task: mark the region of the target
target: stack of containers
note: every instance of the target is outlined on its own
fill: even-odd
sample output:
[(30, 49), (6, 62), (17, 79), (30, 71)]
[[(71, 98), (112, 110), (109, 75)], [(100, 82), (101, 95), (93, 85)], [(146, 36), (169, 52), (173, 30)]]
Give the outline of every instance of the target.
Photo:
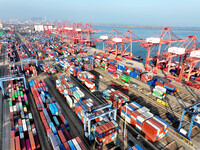
[(8, 70), (9, 70), (9, 74), (12, 75), (20, 75), (20, 73), (21, 75), (20, 70), (18, 65), (9, 65)]
[(166, 93), (166, 88), (156, 85), (154, 89), (153, 90), (153, 95), (161, 99), (165, 97)]
[(84, 84), (88, 87), (91, 92), (97, 91), (96, 90), (96, 88), (94, 80), (95, 79), (95, 75), (94, 75), (91, 73), (87, 71), (83, 71), (78, 73), (77, 74), (77, 78)]
[(129, 76), (124, 74), (122, 74), (121, 77), (121, 83), (126, 83), (130, 84), (131, 80)]
[(23, 59), (28, 58), (28, 56), (25, 51), (22, 47), (23, 46), (19, 45), (17, 47), (16, 45), (17, 52), (20, 59), (20, 60)]
[(107, 68), (107, 63), (103, 62), (101, 62), (100, 67), (102, 70), (106, 70)]
[(39, 60), (43, 60), (43, 56), (41, 52), (36, 52), (37, 54), (36, 55), (36, 59)]
[(117, 71), (122, 72), (124, 72), (126, 67), (126, 66), (122, 64), (118, 64), (117, 69)]
[(109, 64), (115, 66), (116, 65), (116, 61), (113, 59), (109, 59)]
[(52, 74), (56, 74), (57, 72), (57, 71), (54, 65), (50, 64), (47, 64), (43, 65), (44, 72), (51, 75)]
[(95, 140), (100, 144), (105, 145), (111, 142), (116, 140), (117, 139), (117, 135), (118, 125), (115, 121), (110, 121), (108, 122), (99, 122), (98, 125), (100, 125), (96, 127), (95, 136)]
[(100, 65), (101, 60), (99, 59), (94, 59), (94, 63), (95, 67), (99, 67)]
[(128, 106), (122, 106), (121, 111), (121, 117), (126, 119), (126, 121), (135, 127), (138, 131), (143, 132), (148, 139), (149, 140), (153, 142), (158, 141), (163, 137), (167, 135), (167, 133), (169, 125), (168, 123), (157, 116), (155, 116), (150, 112), (148, 108), (144, 107), (143, 107), (135, 102), (131, 102), (133, 103), (128, 104)]
[[(84, 123), (84, 119), (85, 113), (89, 111), (93, 106), (97, 106), (95, 102), (93, 100), (89, 99), (85, 100), (84, 100), (80, 102), (75, 103), (75, 113), (81, 121), (83, 123)], [(94, 140), (95, 139), (95, 135), (94, 128), (95, 128), (94, 124), (90, 127), (92, 127), (91, 130), (91, 140)], [(98, 120), (99, 122), (99, 119)]]
[(24, 72), (25, 72), (25, 76), (28, 77), (37, 76), (37, 72), (36, 67), (30, 64), (27, 64), (23, 66)]
[(69, 70), (71, 75), (76, 76), (77, 76), (77, 70), (79, 70), (75, 67), (70, 67), (70, 69)]
[(115, 66), (111, 65), (109, 65), (108, 69), (108, 73), (112, 74), (115, 73), (117, 68)]
[(84, 64), (84, 70), (85, 70), (89, 71), (94, 69), (93, 65), (91, 64)]
[(143, 73), (142, 73), (141, 77), (141, 81), (147, 83), (149, 81), (153, 80), (153, 73), (151, 72), (145, 72)]
[(91, 92), (95, 92), (96, 90), (96, 89), (95, 85), (94, 80), (87, 78), (85, 80), (85, 84), (89, 89)]
[(89, 111), (92, 106), (97, 106), (95, 102), (93, 100), (89, 99), (85, 100), (75, 103), (75, 112), (79, 119), (84, 123), (84, 118), (85, 112)]
[[(74, 146), (76, 147), (77, 143), (78, 143), (79, 147), (81, 145), (83, 146), (83, 144), (81, 144), (79, 145), (80, 141), (80, 139), (76, 140), (76, 137), (75, 140), (74, 140), (74, 136), (73, 132), (69, 130), (69, 126), (68, 122), (64, 117), (62, 114), (60, 105), (52, 97), (52, 101), (51, 103), (47, 103), (43, 102), (44, 106), (44, 108), (43, 109), (39, 111), (41, 119), (45, 128), (47, 135), (52, 145), (53, 149), (68, 149)], [(40, 94), (43, 92), (48, 93), (48, 89), (45, 84), (44, 81), (40, 80), (32, 80), (30, 81), (29, 81), (31, 88), (32, 92), (34, 90), (38, 90), (37, 86), (40, 85), (42, 86), (39, 93)], [(70, 141), (74, 141), (73, 143), (69, 142)], [(45, 98), (47, 98), (46, 95)], [(40, 95), (39, 96), (41, 99)]]
[(168, 83), (164, 83), (164, 88), (168, 89), (167, 90), (167, 92), (174, 92), (175, 90), (175, 86), (172, 85)]
[(122, 105), (130, 100), (129, 96), (128, 96), (121, 92), (117, 90), (117, 91), (104, 90), (103, 93), (103, 98), (110, 104), (114, 107), (118, 108), (120, 110)]
[(133, 68), (129, 74), (131, 76), (129, 77), (136, 78), (142, 74), (142, 70), (141, 69)]
[(14, 83), (12, 80), (9, 84), (8, 88), (9, 96), (10, 118), (11, 127), (11, 131), (10, 148), (13, 149), (38, 149), (41, 147), (40, 146), (33, 118), (32, 114), (29, 108), (29, 105), (26, 93), (25, 92), (24, 85), (22, 81), (17, 81), (17, 79)]
[(63, 94), (66, 99), (66, 101), (71, 108), (75, 107), (75, 103), (83, 100), (85, 96), (83, 92), (77, 87), (76, 88), (72, 81), (68, 80), (70, 79), (68, 78), (64, 75), (63, 76), (59, 76), (59, 78), (60, 79), (56, 80), (56, 87), (61, 94)]

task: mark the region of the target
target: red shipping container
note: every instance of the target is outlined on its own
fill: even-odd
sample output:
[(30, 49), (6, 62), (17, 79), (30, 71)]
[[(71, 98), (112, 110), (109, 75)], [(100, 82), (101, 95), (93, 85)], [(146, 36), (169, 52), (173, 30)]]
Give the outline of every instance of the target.
[(62, 131), (60, 130), (58, 130), (58, 134), (62, 143), (66, 142), (66, 139)]
[(15, 138), (11, 138), (10, 141), (10, 150), (15, 150)]
[(85, 146), (84, 145), (79, 137), (74, 138), (76, 139), (78, 143), (82, 150), (86, 150)]
[(15, 138), (15, 131), (13, 129), (11, 132), (11, 139), (14, 138)]
[(158, 81), (156, 81), (155, 86), (158, 86), (156, 85), (163, 87), (164, 85), (164, 84)]
[(63, 144), (66, 150), (71, 150), (70, 146), (69, 148), (68, 142), (64, 142)]
[[(20, 147), (20, 139), (19, 136), (15, 137), (15, 148), (16, 150), (21, 150), (21, 147)], [(13, 141), (12, 141), (13, 142)], [(13, 144), (13, 143), (12, 143)]]
[(27, 133), (29, 134), (30, 144), (31, 145), (31, 149), (35, 149), (36, 148), (34, 138), (32, 132)]

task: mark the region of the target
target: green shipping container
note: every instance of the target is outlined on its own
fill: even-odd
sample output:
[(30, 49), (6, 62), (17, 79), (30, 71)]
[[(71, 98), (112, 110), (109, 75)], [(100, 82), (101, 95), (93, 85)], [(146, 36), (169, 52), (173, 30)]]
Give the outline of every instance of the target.
[(105, 70), (105, 68), (101, 67), (99, 67), (103, 70)]
[(25, 104), (28, 109), (29, 107), (29, 105), (28, 101), (25, 101)]
[(60, 127), (60, 124), (56, 116), (54, 116), (53, 119), (57, 127)]
[(12, 101), (9, 101), (9, 106), (12, 106)]
[(164, 96), (162, 95), (164, 94), (161, 94), (155, 91), (153, 91), (154, 94), (160, 97)]

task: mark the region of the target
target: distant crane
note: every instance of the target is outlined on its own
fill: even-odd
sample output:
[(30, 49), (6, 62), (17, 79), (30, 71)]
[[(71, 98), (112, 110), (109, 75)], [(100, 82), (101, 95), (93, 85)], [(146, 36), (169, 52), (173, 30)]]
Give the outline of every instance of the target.
[(144, 40), (140, 38), (136, 35), (130, 30), (129, 30), (126, 32), (124, 34), (119, 32), (115, 29), (112, 30), (112, 31), (106, 34), (101, 36), (97, 39), (94, 40), (97, 41), (102, 41), (103, 43), (103, 53), (107, 55), (110, 53), (114, 54), (114, 55), (120, 59), (122, 59), (122, 57), (127, 57), (125, 58), (131, 59), (133, 55), (132, 54), (132, 43), (135, 42), (143, 41)]

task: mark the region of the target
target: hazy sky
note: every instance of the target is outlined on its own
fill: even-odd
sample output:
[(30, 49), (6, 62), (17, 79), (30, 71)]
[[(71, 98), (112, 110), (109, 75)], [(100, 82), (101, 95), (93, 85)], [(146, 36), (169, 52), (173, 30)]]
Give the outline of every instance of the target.
[(18, 18), (20, 19), (34, 17), (45, 17), (52, 20), (59, 19), (65, 20), (66, 19), (72, 22), (94, 23), (107, 24), (144, 25), (151, 25), (174, 26), (187, 26), (200, 27), (200, 0), (141, 0), (82, 0), (0, 0), (0, 19), (4, 19), (8, 18), (11, 19)]

